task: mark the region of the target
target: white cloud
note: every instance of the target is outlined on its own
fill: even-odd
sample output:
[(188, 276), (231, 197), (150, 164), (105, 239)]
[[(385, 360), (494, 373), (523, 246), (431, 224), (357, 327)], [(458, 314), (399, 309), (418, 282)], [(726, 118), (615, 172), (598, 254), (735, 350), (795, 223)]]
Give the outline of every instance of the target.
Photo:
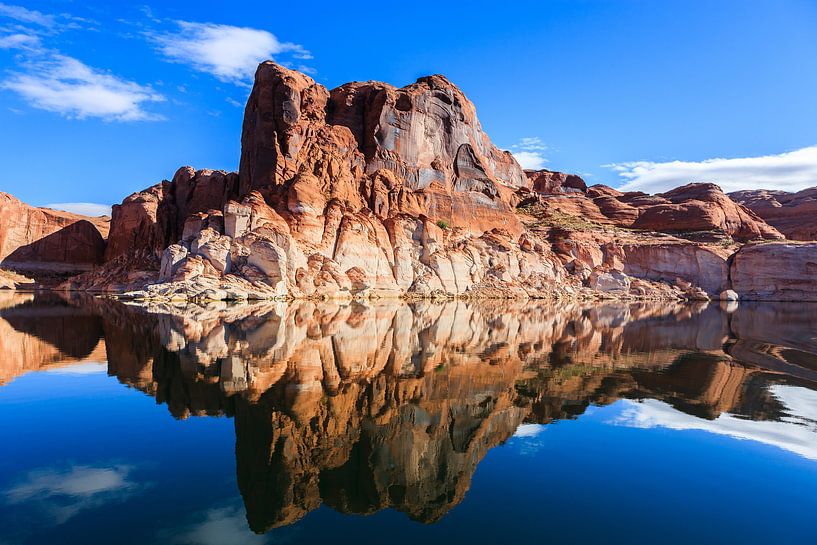
[(225, 100), (227, 103), (235, 107), (239, 108), (243, 108), (244, 104), (230, 97), (226, 97)]
[(544, 151), (549, 149), (539, 137), (525, 137), (520, 140), (514, 147), (519, 149), (526, 150), (535, 150)]
[(817, 460), (817, 422), (814, 417), (817, 413), (817, 392), (799, 387), (776, 385), (770, 388), (770, 392), (785, 406), (787, 416), (780, 421), (754, 421), (724, 413), (714, 420), (704, 420), (684, 413), (663, 402), (655, 400), (647, 400), (640, 402), (623, 399), (624, 410), (612, 423), (633, 427), (645, 428), (660, 427), (676, 430), (699, 430), (743, 440), (750, 440), (778, 447), (812, 460)]
[(0, 49), (13, 49), (34, 50), (40, 48), (40, 39), (36, 35), (20, 33), (16, 33), (4, 36), (0, 36)]
[(35, 10), (30, 10), (22, 6), (10, 5), (4, 3), (0, 3), (0, 16), (7, 17), (25, 23), (34, 24), (49, 28), (56, 26), (56, 19), (53, 15), (45, 14)]
[(514, 157), (523, 169), (530, 170), (538, 170), (543, 169), (548, 160), (540, 153), (532, 151), (513, 151), (512, 153)]
[(748, 189), (772, 189), (795, 191), (817, 185), (817, 145), (800, 149), (775, 155), (740, 158), (715, 158), (697, 162), (678, 161), (664, 162), (643, 161), (603, 165), (618, 173), (624, 183), (619, 189), (623, 191), (643, 191), (649, 193), (662, 192), (692, 182), (715, 182), (726, 192)]
[(27, 64), (23, 72), (12, 73), (8, 79), (0, 83), (0, 87), (16, 92), (33, 107), (58, 113), (70, 118), (98, 117), (107, 121), (123, 121), (154, 120), (162, 118), (143, 109), (144, 103), (160, 102), (165, 99), (148, 86), (143, 86), (95, 69), (74, 58), (59, 54), (53, 54), (46, 58)]
[(64, 211), (93, 217), (106, 215), (111, 216), (111, 205), (95, 203), (79, 202), (74, 203), (55, 203), (44, 205), (47, 208)]
[(76, 29), (92, 27), (99, 24), (96, 21), (74, 16), (68, 13), (48, 14), (21, 6), (7, 4), (0, 2), (0, 17), (15, 20), (18, 24), (18, 28), (23, 28), (23, 25), (32, 25), (37, 28), (36, 33), (45, 34), (54, 34), (67, 29)]
[(544, 155), (544, 153), (548, 148), (540, 138), (536, 137), (525, 137), (511, 147), (512, 154), (523, 169), (532, 170), (538, 170), (543, 168), (548, 161)]
[(211, 74), (222, 81), (239, 84), (249, 84), (259, 63), (280, 54), (287, 53), (297, 59), (312, 59), (311, 54), (299, 44), (280, 42), (272, 33), (258, 29), (209, 23), (199, 23), (177, 20), (178, 32), (151, 35), (161, 53), (174, 62), (191, 65), (196, 70)]

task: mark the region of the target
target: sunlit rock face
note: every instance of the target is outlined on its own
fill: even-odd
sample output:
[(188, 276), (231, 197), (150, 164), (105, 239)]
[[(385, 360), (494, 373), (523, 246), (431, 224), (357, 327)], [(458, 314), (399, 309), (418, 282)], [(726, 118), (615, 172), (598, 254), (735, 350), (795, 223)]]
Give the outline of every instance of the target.
[(747, 190), (734, 192), (729, 194), (732, 199), (750, 209), (761, 218), (784, 234), (788, 239), (806, 241), (817, 240), (817, 187), (810, 187), (797, 192), (793, 192), (769, 190)]
[(181, 168), (172, 179), (132, 195), (115, 207), (104, 268), (72, 279), (65, 288), (122, 293), (142, 300), (212, 300), (420, 298), (445, 297), (494, 298), (714, 300), (730, 287), (727, 260), (742, 243), (753, 239), (781, 239), (780, 233), (711, 184), (690, 184), (662, 194), (622, 193), (604, 186), (589, 187), (576, 175), (552, 171), (523, 171), (510, 153), (497, 148), (482, 129), (475, 108), (462, 91), (442, 75), (427, 76), (401, 88), (375, 81), (346, 83), (330, 91), (304, 74), (267, 61), (259, 66), (244, 114), (239, 173)]
[(813, 282), (817, 271), (817, 242), (786, 242), (745, 245), (734, 255), (731, 266), (731, 276), (733, 288), (750, 299), (770, 299), (778, 301), (817, 301), (817, 285)]
[(518, 302), (343, 304), (326, 302), (192, 305), (184, 303), (130, 306), (104, 299), (49, 301), (6, 297), (0, 311), (0, 359), (4, 380), (58, 363), (107, 358), (109, 375), (156, 398), (177, 418), (225, 415), (235, 418), (237, 475), (250, 526), (256, 533), (293, 523), (323, 504), (345, 513), (365, 514), (392, 507), (419, 521), (436, 522), (466, 496), (475, 468), (490, 449), (509, 439), (522, 424), (545, 424), (582, 415), (588, 407), (630, 399), (623, 424), (714, 428), (719, 433), (758, 434), (789, 449), (787, 441), (736, 423), (739, 419), (794, 422), (791, 404), (799, 399), (791, 387), (817, 389), (817, 345), (809, 309), (764, 305), (663, 304), (549, 305)]

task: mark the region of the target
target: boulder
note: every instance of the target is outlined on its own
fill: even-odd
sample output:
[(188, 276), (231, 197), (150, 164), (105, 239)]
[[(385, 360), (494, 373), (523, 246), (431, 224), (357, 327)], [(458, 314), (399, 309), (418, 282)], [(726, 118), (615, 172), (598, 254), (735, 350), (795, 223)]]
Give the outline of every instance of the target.
[(178, 270), (180, 265), (188, 257), (188, 252), (187, 248), (179, 244), (174, 244), (169, 246), (164, 251), (162, 257), (159, 275), (159, 281), (167, 281), (173, 278)]
[(678, 241), (669, 243), (627, 244), (621, 247), (624, 273), (630, 276), (656, 281), (675, 283), (678, 277), (704, 289), (707, 294), (716, 295), (728, 287), (729, 283), (727, 261), (726, 257), (709, 248), (695, 243)]
[(627, 294), (630, 289), (630, 279), (624, 274), (619, 271), (612, 271), (608, 272), (595, 272), (591, 274), (588, 280), (591, 288), (602, 293), (608, 293)]

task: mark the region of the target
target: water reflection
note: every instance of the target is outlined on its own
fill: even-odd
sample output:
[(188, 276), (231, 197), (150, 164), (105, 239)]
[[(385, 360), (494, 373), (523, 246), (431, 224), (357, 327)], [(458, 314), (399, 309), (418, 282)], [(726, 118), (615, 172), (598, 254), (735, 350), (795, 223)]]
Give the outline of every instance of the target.
[[(623, 400), (624, 407), (614, 423), (625, 426), (697, 429), (773, 445), (810, 459), (817, 459), (817, 327), (813, 324), (814, 306), (744, 305), (728, 310), (715, 305), (552, 305), (528, 302), (336, 304), (332, 303), (134, 307), (102, 299), (56, 300), (52, 297), (10, 296), (0, 300), (0, 381), (6, 382), (25, 372), (107, 359), (109, 374), (165, 404), (175, 418), (224, 414), (235, 419), (237, 481), (250, 527), (256, 533), (291, 524), (323, 504), (343, 513), (367, 514), (392, 507), (425, 524), (439, 520), (466, 496), (475, 469), (489, 450), (513, 437), (537, 435), (550, 421), (575, 418), (590, 408)], [(31, 489), (46, 499), (84, 478), (131, 489), (126, 466), (116, 474), (89, 467), (75, 467), (34, 475), (19, 484), (14, 499)], [(209, 512), (201, 527), (233, 528), (237, 513), (232, 505)], [(76, 510), (108, 496), (109, 486), (77, 494)]]

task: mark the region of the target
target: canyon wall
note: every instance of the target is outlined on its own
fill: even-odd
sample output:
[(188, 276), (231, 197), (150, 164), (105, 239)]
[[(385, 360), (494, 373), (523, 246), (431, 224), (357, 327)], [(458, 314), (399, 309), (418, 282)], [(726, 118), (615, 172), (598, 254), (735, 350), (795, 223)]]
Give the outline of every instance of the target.
[(52, 209), (32, 207), (5, 193), (0, 193), (0, 266), (9, 268), (32, 269), (47, 269), (67, 271), (75, 271), (89, 269), (104, 262), (105, 242), (109, 227), (109, 218), (103, 217), (93, 218)]

